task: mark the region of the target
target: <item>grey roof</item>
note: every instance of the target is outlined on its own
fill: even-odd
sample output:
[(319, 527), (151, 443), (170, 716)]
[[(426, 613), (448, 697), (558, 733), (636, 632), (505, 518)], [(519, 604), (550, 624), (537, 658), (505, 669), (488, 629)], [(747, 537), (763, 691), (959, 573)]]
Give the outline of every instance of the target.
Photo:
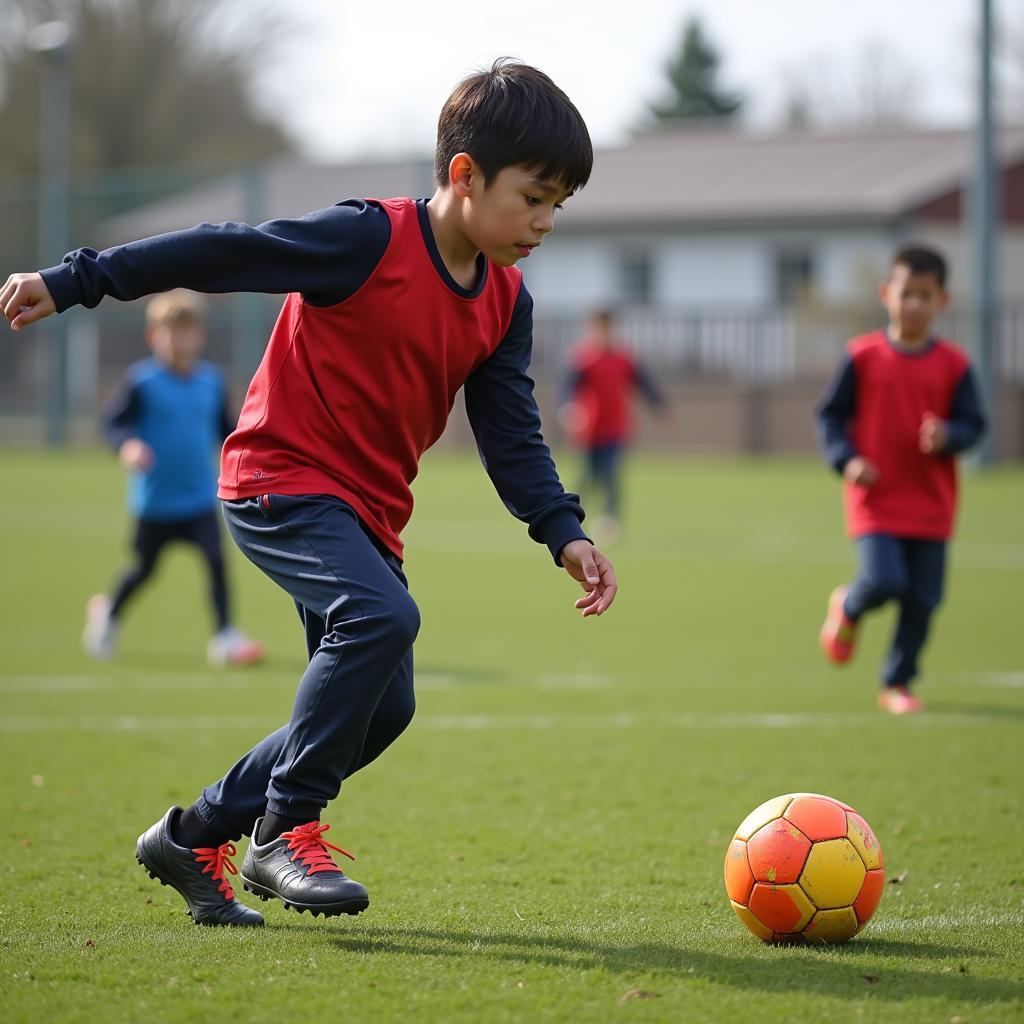
[[(905, 215), (922, 203), (966, 184), (972, 170), (973, 134), (963, 130), (897, 130), (852, 132), (844, 134), (797, 133), (755, 134), (732, 129), (697, 127), (642, 134), (622, 146), (597, 151), (591, 182), (571, 202), (571, 213), (560, 222), (560, 235), (614, 227), (724, 226), (761, 221), (891, 220)], [(350, 197), (426, 196), (433, 191), (430, 161), (425, 157), (324, 165), (291, 160), (267, 163), (247, 183), (245, 173), (233, 174), (106, 222), (106, 241), (117, 242), (206, 221), (255, 220), (297, 216)], [(1000, 154), (1005, 165), (1024, 160), (1024, 126), (1013, 126), (1001, 131)]]
[[(972, 173), (973, 135), (963, 130), (892, 130), (841, 134), (783, 133), (758, 135), (708, 128), (701, 130), (679, 129), (637, 137), (630, 145), (601, 153), (588, 186), (573, 201), (573, 219), (593, 224), (730, 222), (770, 219), (888, 219), (904, 215), (922, 203), (963, 185)], [(1006, 164), (1024, 160), (1024, 125), (1004, 130), (1000, 140), (1001, 157)]]
[(110, 219), (104, 225), (104, 241), (111, 244), (190, 226), (205, 221), (216, 223), (226, 221), (260, 222), (269, 219), (298, 217), (310, 211), (327, 207), (348, 198), (381, 198), (430, 195), (434, 191), (431, 160), (424, 158), (407, 158), (330, 165), (309, 163), (294, 159), (278, 160), (221, 177), (166, 199)]

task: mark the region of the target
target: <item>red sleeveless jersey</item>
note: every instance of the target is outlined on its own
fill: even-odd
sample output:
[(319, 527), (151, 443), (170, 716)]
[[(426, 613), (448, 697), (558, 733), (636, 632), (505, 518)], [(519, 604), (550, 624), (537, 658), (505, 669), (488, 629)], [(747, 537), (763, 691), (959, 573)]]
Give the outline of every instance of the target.
[(628, 439), (631, 427), (630, 403), (636, 380), (636, 370), (633, 360), (626, 349), (618, 345), (605, 349), (585, 338), (574, 354), (574, 362), (578, 377), (574, 398), (583, 412), (579, 441), (588, 448), (624, 442)]
[(497, 348), (507, 331), (521, 284), (520, 271), (487, 263), (485, 286), (473, 297), (460, 296), (446, 284), (432, 260), (420, 227), (416, 204), (411, 198), (381, 201), (391, 222), (391, 235), (387, 249), (367, 281), (348, 299), (326, 308), (309, 305), (298, 293), (287, 296), (261, 363), (249, 387), (237, 428), (224, 443), (218, 497), (231, 500), (267, 493), (335, 495), (350, 504), (373, 534), (390, 550), (402, 558), (401, 532), (411, 516), (413, 501), (410, 486), (417, 473), (419, 458), (442, 434), (457, 393), (470, 373)]
[(920, 353), (902, 351), (889, 342), (884, 332), (879, 331), (853, 339), (848, 346), (856, 378), (856, 407), (849, 426), (851, 440), (858, 453), (877, 465), (880, 479), (870, 489), (844, 482), (847, 531), (853, 537), (876, 532), (911, 538), (946, 539), (952, 533), (957, 495), (956, 457), (924, 454), (919, 450), (919, 429), (926, 412), (945, 420), (949, 418), (955, 391), (969, 365), (966, 356), (950, 342), (937, 340)]

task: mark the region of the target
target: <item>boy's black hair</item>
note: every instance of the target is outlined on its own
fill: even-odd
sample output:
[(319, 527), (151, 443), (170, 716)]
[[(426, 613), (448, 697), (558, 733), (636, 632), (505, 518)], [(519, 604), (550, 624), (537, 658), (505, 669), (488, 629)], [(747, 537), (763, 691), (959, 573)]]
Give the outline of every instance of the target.
[(539, 177), (561, 183), (570, 194), (583, 187), (591, 174), (593, 151), (589, 133), (581, 115), (566, 94), (539, 69), (501, 57), (490, 68), (463, 79), (446, 101), (439, 117), (434, 169), (438, 186), (447, 186), (450, 161), (458, 152), (466, 152), (478, 163), (487, 186), (504, 167), (523, 166), (535, 171)]
[(892, 259), (892, 267), (901, 266), (907, 267), (912, 274), (932, 274), (936, 279), (941, 289), (945, 289), (947, 273), (947, 266), (945, 258), (935, 249), (921, 245), (910, 245), (899, 250)]

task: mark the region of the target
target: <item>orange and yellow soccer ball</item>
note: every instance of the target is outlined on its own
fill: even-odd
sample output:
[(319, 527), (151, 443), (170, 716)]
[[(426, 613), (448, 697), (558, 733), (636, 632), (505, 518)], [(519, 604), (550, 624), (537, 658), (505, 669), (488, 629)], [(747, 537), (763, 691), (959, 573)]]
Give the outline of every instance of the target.
[(737, 917), (757, 936), (766, 942), (842, 943), (864, 928), (880, 903), (885, 881), (882, 850), (871, 827), (852, 807), (828, 796), (801, 793), (778, 796), (760, 805), (742, 821), (728, 849), (724, 867), (726, 889)]

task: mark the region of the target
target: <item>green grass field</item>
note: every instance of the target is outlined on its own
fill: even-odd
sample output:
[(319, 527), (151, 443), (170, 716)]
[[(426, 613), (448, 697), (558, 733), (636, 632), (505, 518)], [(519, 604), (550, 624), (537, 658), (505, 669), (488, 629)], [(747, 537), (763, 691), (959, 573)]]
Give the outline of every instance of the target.
[[(1024, 817), (1020, 795), (1024, 744), (1024, 471), (969, 476), (946, 594), (926, 657), (926, 715), (897, 720), (874, 709), (875, 675), (892, 619), (888, 612), (869, 620), (856, 662), (841, 672), (824, 664), (815, 642), (828, 591), (851, 571), (836, 482), (814, 461), (637, 460), (631, 468), (628, 534), (612, 551), (623, 587), (616, 607), (604, 619), (581, 621), (571, 607), (577, 591), (501, 507), (472, 457), (430, 456), (424, 464), (406, 566), (424, 618), (417, 647), (419, 711), (411, 730), (378, 762), (353, 779), (326, 813), (331, 838), (359, 855), (350, 872), (371, 889), (371, 910), (358, 918), (315, 921), (266, 903), (267, 929), (241, 932), (194, 928), (174, 893), (149, 880), (134, 861), (134, 838), (173, 803), (187, 803), (254, 741), (285, 720), (302, 662), (302, 634), (287, 597), (237, 557), (232, 564), (239, 623), (271, 645), (271, 661), (252, 671), (211, 672), (204, 663), (207, 617), (199, 560), (176, 550), (127, 618), (117, 662), (90, 664), (77, 647), (85, 598), (107, 585), (124, 558), (123, 480), (106, 454), (0, 453), (4, 609), (0, 669), (0, 1002), (3, 1022), (333, 1019), (356, 1022), (645, 1021), (1018, 1021), (1024, 1018)], [(735, 920), (722, 887), (722, 859), (736, 824), (762, 799), (797, 789), (828, 793), (855, 805), (879, 834), (891, 880), (872, 924), (844, 948), (774, 948), (761, 945)]]

